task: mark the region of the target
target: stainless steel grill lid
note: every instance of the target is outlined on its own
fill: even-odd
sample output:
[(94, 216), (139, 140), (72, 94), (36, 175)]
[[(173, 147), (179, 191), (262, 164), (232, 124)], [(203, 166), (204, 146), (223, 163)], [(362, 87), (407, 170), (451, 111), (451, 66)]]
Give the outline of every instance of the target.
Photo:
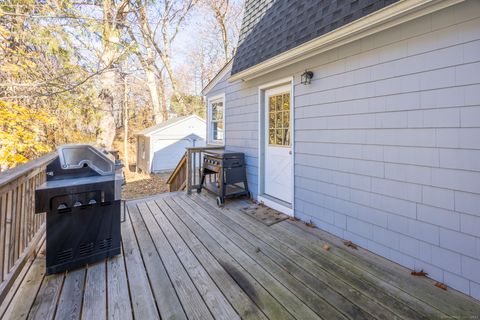
[(73, 144), (69, 145), (63, 145), (58, 148), (59, 159), (62, 169), (66, 170), (71, 169), (78, 169), (86, 167), (89, 167), (101, 175), (110, 175), (115, 173), (115, 158), (110, 154), (104, 153), (90, 145), (78, 144)]

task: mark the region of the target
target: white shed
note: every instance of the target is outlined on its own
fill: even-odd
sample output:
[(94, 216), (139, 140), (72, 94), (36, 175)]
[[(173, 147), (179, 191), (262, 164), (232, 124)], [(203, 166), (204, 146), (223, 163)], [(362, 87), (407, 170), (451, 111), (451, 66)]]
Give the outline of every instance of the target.
[(185, 152), (185, 147), (201, 146), (205, 146), (206, 142), (206, 124), (205, 120), (195, 115), (173, 118), (163, 123), (145, 129), (137, 133), (137, 169), (146, 172), (160, 172), (173, 170)]

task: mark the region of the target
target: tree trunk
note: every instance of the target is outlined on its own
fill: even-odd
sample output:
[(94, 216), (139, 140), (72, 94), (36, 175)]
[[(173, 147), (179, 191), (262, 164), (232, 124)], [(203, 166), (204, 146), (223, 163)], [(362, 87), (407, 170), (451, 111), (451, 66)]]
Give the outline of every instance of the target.
[(116, 64), (118, 57), (118, 47), (120, 35), (116, 23), (113, 18), (114, 6), (113, 0), (103, 0), (103, 53), (101, 60), (102, 67), (107, 69), (101, 75), (100, 79), (101, 83), (101, 93), (100, 91), (101, 108), (100, 112), (101, 118), (99, 127), (100, 131), (97, 137), (97, 144), (107, 149), (112, 147), (115, 136), (117, 125), (116, 120), (121, 119), (118, 115), (121, 114), (123, 107), (123, 96), (122, 87), (124, 89)]
[(159, 93), (155, 71), (155, 62), (153, 57), (153, 53), (151, 49), (147, 47), (147, 54), (148, 56), (145, 62), (145, 70), (147, 82), (151, 98), (154, 120), (154, 122), (157, 124), (167, 120), (162, 113), (162, 106), (160, 100)]
[(101, 112), (100, 110), (101, 119), (99, 125), (99, 129), (100, 131), (97, 137), (97, 144), (104, 148), (109, 149), (112, 147), (115, 136), (116, 126), (114, 114), (114, 96), (116, 77), (116, 73), (114, 68), (111, 68), (102, 73), (101, 78), (101, 85), (102, 87), (100, 96), (101, 104)]
[(124, 138), (124, 163), (126, 170), (130, 171), (128, 153), (128, 116), (129, 118), (128, 109), (127, 82), (127, 76), (125, 76), (124, 79), (124, 85), (125, 89), (124, 96), (124, 102), (123, 100), (124, 106), (123, 114)]

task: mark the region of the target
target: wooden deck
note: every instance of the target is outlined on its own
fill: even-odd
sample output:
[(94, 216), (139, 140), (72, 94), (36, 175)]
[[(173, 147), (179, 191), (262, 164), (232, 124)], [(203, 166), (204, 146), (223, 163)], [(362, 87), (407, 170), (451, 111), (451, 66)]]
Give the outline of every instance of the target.
[[(107, 261), (63, 274), (44, 276), (44, 243), (35, 258), (27, 264), (0, 308), (0, 318), (11, 319), (33, 318), (38, 319), (157, 319), (308, 319), (442, 319), (452, 317), (476, 319), (480, 316), (480, 303), (451, 289), (444, 291), (436, 287), (430, 279), (411, 276), (408, 270), (363, 250), (345, 247), (339, 239), (298, 222), (286, 220), (269, 227), (238, 211), (247, 202), (239, 200), (227, 202), (225, 209), (218, 209), (214, 204), (214, 200), (204, 195), (187, 195), (176, 193), (129, 202), (126, 222), (122, 223), (123, 254)], [(328, 252), (322, 246), (327, 242), (332, 246)]]

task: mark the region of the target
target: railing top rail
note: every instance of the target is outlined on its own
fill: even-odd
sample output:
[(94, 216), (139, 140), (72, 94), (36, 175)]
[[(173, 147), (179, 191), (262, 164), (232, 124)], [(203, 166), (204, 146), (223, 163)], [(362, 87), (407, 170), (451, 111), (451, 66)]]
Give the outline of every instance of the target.
[(212, 145), (213, 146), (196, 147), (186, 147), (187, 150), (192, 151), (200, 151), (216, 149), (224, 149), (224, 146), (220, 146)]
[(49, 163), (54, 160), (57, 154), (55, 151), (50, 153), (26, 163), (0, 173), (0, 190), (4, 186), (13, 181), (27, 174), (36, 169)]

